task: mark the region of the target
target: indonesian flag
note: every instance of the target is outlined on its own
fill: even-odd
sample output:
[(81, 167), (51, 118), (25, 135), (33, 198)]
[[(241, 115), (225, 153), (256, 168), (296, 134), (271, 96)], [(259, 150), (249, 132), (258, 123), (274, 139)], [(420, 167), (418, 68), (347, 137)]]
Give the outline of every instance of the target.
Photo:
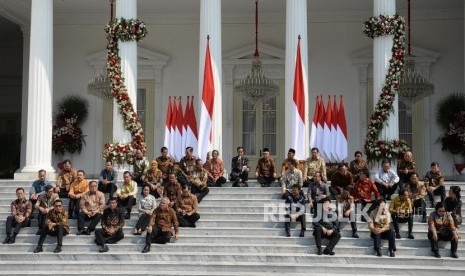
[(188, 125), (187, 123), (186, 142), (186, 147), (196, 147), (198, 143), (198, 139), (197, 124), (193, 102), (194, 98), (193, 95), (191, 99), (190, 106), (188, 103), (188, 106), (189, 110), (185, 113), (187, 113), (187, 119)]
[(325, 115), (325, 111), (324, 107), (323, 98), (324, 97), (320, 96), (319, 108), (318, 113), (318, 117), (317, 134), (317, 139), (316, 137), (317, 144), (317, 148), (321, 151), (319, 152), (323, 151), (324, 145), (324, 133)]
[(189, 117), (190, 100), (190, 96), (187, 96), (187, 101), (186, 106), (184, 110), (183, 121), (183, 128), (182, 145), (182, 149), (184, 149), (186, 148), (187, 138), (187, 132)]
[(182, 142), (183, 140), (183, 119), (182, 102), (181, 97), (179, 97), (178, 102), (177, 112), (176, 121), (175, 142), (175, 149), (177, 160), (175, 161), (179, 161), (182, 158), (184, 154), (184, 150)]
[(165, 148), (166, 146), (169, 150), (171, 146), (171, 121), (173, 113), (171, 102), (171, 97), (169, 97), (167, 111), (165, 129), (164, 144)]
[(343, 160), (340, 160), (337, 154), (337, 141), (336, 143), (337, 137), (337, 129), (338, 111), (336, 97), (334, 94), (334, 99), (332, 112), (331, 129), (331, 135), (332, 133), (331, 140), (331, 153), (332, 159), (335, 163)]
[(310, 148), (317, 147), (317, 130), (319, 111), (319, 96), (316, 97), (315, 108), (313, 118), (310, 135)]
[(295, 72), (294, 81), (293, 101), (292, 112), (291, 141), (291, 147), (294, 148), (296, 153), (295, 158), (299, 160), (305, 159), (305, 122), (306, 124), (305, 115), (305, 96), (302, 66), (300, 47), (300, 35), (299, 37), (297, 51)]
[(341, 94), (341, 96), (340, 105), (338, 114), (337, 131), (337, 139), (336, 143), (337, 147), (337, 154), (339, 158), (341, 161), (348, 157), (348, 148), (347, 129), (345, 113), (344, 104), (343, 99)]
[(171, 152), (172, 156), (175, 160), (178, 160), (178, 156), (176, 154), (176, 130), (177, 112), (176, 101), (176, 97), (174, 97), (172, 103), (172, 108), (171, 127), (170, 144), (171, 148), (169, 148), (169, 152)]
[(322, 153), (326, 160), (331, 160), (332, 149), (331, 148), (331, 143), (332, 135), (331, 130), (332, 110), (331, 102), (331, 98), (329, 95), (328, 99), (328, 103), (326, 112), (325, 116), (324, 129), (324, 144), (323, 148)]
[(207, 39), (206, 53), (205, 57), (204, 78), (203, 83), (202, 98), (200, 120), (199, 128), (198, 147), (199, 158), (201, 158), (205, 163), (207, 154), (211, 150), (212, 146), (212, 123), (214, 102), (215, 92), (213, 75), (211, 61), (209, 43), (209, 39)]

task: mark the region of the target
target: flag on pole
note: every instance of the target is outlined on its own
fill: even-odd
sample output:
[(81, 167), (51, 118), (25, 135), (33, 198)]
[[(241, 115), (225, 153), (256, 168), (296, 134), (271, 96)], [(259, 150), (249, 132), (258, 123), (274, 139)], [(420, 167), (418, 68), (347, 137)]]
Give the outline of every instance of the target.
[(341, 161), (348, 157), (348, 142), (347, 127), (345, 113), (344, 104), (342, 95), (341, 95), (339, 111), (338, 112), (337, 133), (337, 139), (336, 143), (337, 147), (337, 152), (338, 156)]
[(171, 119), (173, 111), (172, 110), (171, 101), (171, 97), (169, 97), (167, 109), (166, 121), (165, 126), (165, 127), (164, 146), (170, 149), (171, 145)]
[(312, 123), (310, 135), (310, 148), (317, 147), (317, 130), (319, 111), (319, 96), (316, 97), (315, 108)]
[(336, 96), (334, 95), (333, 107), (332, 111), (331, 130), (331, 152), (332, 160), (335, 162), (339, 162), (343, 160), (339, 160), (337, 153), (337, 146), (336, 148), (337, 140), (337, 126), (338, 114), (338, 110)]
[(191, 96), (187, 96), (187, 101), (186, 106), (184, 110), (183, 121), (183, 128), (182, 145), (182, 149), (184, 149), (186, 148), (187, 140), (187, 131), (189, 119), (190, 98), (190, 97)]
[(176, 154), (176, 130), (177, 112), (176, 101), (176, 97), (174, 97), (172, 103), (172, 109), (171, 126), (170, 145), (169, 152), (171, 152), (172, 157), (176, 160), (174, 161), (178, 160), (178, 156)]
[(205, 58), (204, 77), (203, 84), (200, 120), (199, 130), (198, 145), (198, 150), (199, 158), (206, 162), (207, 153), (211, 150), (212, 144), (212, 126), (213, 112), (215, 92), (213, 75), (211, 61), (209, 43), (209, 37), (207, 37), (206, 53)]
[(301, 56), (300, 47), (300, 35), (298, 39), (295, 73), (294, 80), (293, 103), (292, 110), (291, 141), (291, 148), (294, 148), (296, 153), (295, 158), (299, 160), (305, 159), (305, 126), (306, 122), (305, 115), (305, 99), (304, 82), (303, 77)]
[(190, 146), (191, 147), (197, 147), (198, 142), (198, 138), (197, 125), (194, 107), (193, 101), (194, 97), (192, 96), (191, 100), (187, 114), (187, 120), (188, 122), (186, 136), (187, 136), (186, 143), (186, 147)]
[(331, 98), (332, 97), (328, 96), (328, 102), (326, 111), (325, 115), (324, 128), (324, 143), (323, 147), (322, 154), (327, 161), (331, 161), (331, 141), (332, 137), (331, 130), (332, 108), (331, 103)]
[(182, 100), (180, 96), (178, 99), (177, 113), (176, 120), (175, 143), (175, 149), (177, 160), (175, 161), (179, 161), (184, 155), (184, 150), (182, 142), (183, 140), (183, 117), (182, 104)]
[(323, 149), (324, 145), (324, 131), (325, 111), (323, 99), (322, 94), (320, 97), (318, 116), (317, 135), (316, 142), (317, 140), (317, 147), (320, 151), (320, 153)]

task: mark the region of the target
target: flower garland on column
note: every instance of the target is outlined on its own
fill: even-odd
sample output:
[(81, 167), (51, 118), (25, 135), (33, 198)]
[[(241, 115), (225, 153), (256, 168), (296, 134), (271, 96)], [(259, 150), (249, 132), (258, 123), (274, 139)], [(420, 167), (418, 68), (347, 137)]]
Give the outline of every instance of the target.
[(401, 75), (404, 65), (405, 41), (405, 21), (400, 15), (388, 16), (380, 15), (379, 18), (372, 17), (364, 23), (364, 32), (368, 37), (373, 38), (385, 35), (394, 35), (393, 42), (392, 55), (389, 61), (389, 66), (385, 82), (378, 101), (375, 107), (369, 123), (365, 141), (364, 150), (369, 161), (378, 161), (384, 159), (400, 158), (409, 148), (405, 140), (397, 140), (383, 141), (377, 140), (393, 109), (393, 105), (399, 86)]
[(130, 41), (139, 41), (147, 35), (146, 27), (144, 23), (136, 19), (131, 19), (117, 18), (108, 23), (105, 29), (107, 41), (107, 63), (106, 65), (108, 78), (110, 81), (112, 92), (117, 104), (119, 112), (122, 116), (125, 129), (131, 133), (132, 141), (126, 144), (120, 143), (108, 143), (104, 145), (103, 158), (106, 160), (112, 160), (120, 165), (124, 163), (133, 164), (135, 150), (141, 150), (145, 155), (146, 149), (145, 139), (142, 126), (127, 91), (121, 69), (121, 59), (119, 55), (118, 40), (125, 42)]

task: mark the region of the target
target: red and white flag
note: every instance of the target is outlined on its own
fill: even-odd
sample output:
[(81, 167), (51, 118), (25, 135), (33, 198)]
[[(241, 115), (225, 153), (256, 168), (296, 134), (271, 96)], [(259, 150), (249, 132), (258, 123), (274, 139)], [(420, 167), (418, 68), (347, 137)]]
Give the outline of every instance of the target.
[(183, 121), (183, 129), (182, 144), (182, 148), (184, 149), (186, 148), (187, 138), (187, 131), (189, 120), (189, 116), (190, 100), (190, 96), (187, 96), (187, 101), (186, 106), (184, 110)]
[(171, 120), (173, 112), (171, 102), (171, 97), (169, 97), (167, 109), (166, 121), (165, 126), (165, 127), (164, 146), (170, 149), (171, 145)]
[(200, 120), (199, 128), (198, 147), (198, 153), (199, 157), (205, 162), (206, 160), (207, 154), (212, 148), (212, 124), (214, 103), (215, 91), (213, 75), (210, 52), (209, 43), (209, 38), (207, 38), (207, 42), (205, 59), (204, 76), (203, 84)]
[(332, 111), (331, 130), (331, 151), (332, 161), (337, 162), (341, 161), (338, 156), (337, 153), (337, 141), (336, 143), (337, 137), (337, 130), (338, 110), (336, 96), (334, 95), (333, 107)]
[(175, 142), (175, 148), (174, 148), (176, 155), (176, 161), (179, 161), (184, 155), (184, 150), (182, 142), (183, 141), (182, 136), (183, 138), (183, 120), (182, 101), (180, 96), (178, 100), (178, 101), (176, 121)]
[(178, 160), (178, 157), (176, 155), (176, 128), (177, 114), (176, 97), (174, 97), (172, 103), (172, 110), (171, 125), (170, 142), (170, 146), (169, 151), (171, 154), (171, 156), (176, 160), (174, 161)]
[(344, 104), (343, 99), (341, 94), (341, 96), (340, 105), (338, 113), (337, 132), (337, 139), (336, 143), (337, 149), (337, 154), (339, 158), (340, 161), (344, 160), (348, 155), (348, 142), (347, 127), (345, 113)]
[(325, 109), (324, 105), (323, 98), (324, 97), (320, 96), (319, 108), (318, 115), (317, 135), (316, 142), (317, 140), (317, 147), (320, 151), (321, 152), (323, 150), (324, 146), (324, 134), (325, 114)]
[(330, 161), (332, 152), (331, 147), (331, 143), (332, 135), (331, 130), (332, 110), (331, 102), (331, 98), (329, 95), (328, 99), (327, 110), (326, 108), (324, 127), (324, 145), (322, 150), (322, 154), (327, 161)]
[(306, 137), (305, 132), (305, 126), (306, 122), (305, 115), (305, 97), (303, 73), (301, 57), (300, 44), (300, 36), (299, 36), (296, 59), (296, 63), (294, 81), (293, 101), (292, 110), (291, 143), (291, 148), (294, 148), (296, 153), (295, 158), (299, 160), (305, 159), (305, 141), (304, 143)]
[(193, 102), (194, 98), (193, 96), (190, 103), (188, 106), (189, 110), (185, 113), (187, 113), (187, 123), (188, 121), (186, 136), (186, 147), (197, 147), (198, 142), (197, 123), (195, 113), (194, 106)]
[(309, 144), (310, 148), (318, 147), (317, 146), (317, 130), (319, 111), (319, 96), (316, 97), (315, 108), (312, 123), (310, 135), (310, 142)]

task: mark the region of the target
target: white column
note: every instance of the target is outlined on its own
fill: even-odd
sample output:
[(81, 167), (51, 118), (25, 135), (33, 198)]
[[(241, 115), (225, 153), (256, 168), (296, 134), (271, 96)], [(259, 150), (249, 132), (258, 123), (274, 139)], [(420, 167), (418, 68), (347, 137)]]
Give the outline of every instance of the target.
[[(392, 35), (382, 35), (384, 36), (374, 38), (373, 51), (373, 78), (374, 98), (373, 96), (374, 106), (378, 102), (381, 90), (385, 82), (386, 76), (389, 66), (389, 61), (392, 55), (393, 37)], [(383, 130), (379, 138), (381, 140), (387, 140), (398, 139), (399, 135), (398, 118), (398, 98), (397, 95), (393, 104), (394, 112), (389, 114), (390, 116), (386, 126)], [(395, 0), (374, 0), (374, 16), (379, 18), (379, 15), (395, 15), (396, 11)]]
[[(303, 159), (309, 156), (309, 106), (308, 101), (309, 97), (308, 90), (308, 47), (307, 24), (307, 0), (294, 0), (292, 1), (286, 1), (286, 32), (285, 67), (285, 123), (286, 129), (293, 124), (290, 110), (292, 110), (293, 100), (293, 95), (295, 71), (298, 40), (299, 34), (301, 37), (300, 46), (303, 71), (305, 98), (305, 119), (306, 117), (305, 132), (306, 136), (303, 142), (305, 142), (305, 149), (304, 158), (298, 158)], [(291, 131), (285, 131), (285, 152), (282, 153), (284, 157), (291, 143)], [(315, 98), (313, 95), (311, 99)]]
[[(125, 42), (118, 41), (119, 53), (121, 60), (121, 69), (123, 76), (125, 85), (135, 111), (137, 111), (137, 44), (135, 41)], [(113, 110), (113, 141), (118, 142), (127, 143), (131, 141), (131, 135), (129, 131), (125, 130), (121, 114), (119, 112), (118, 107), (115, 100)], [(116, 18), (137, 19), (137, 0), (116, 0)]]
[[(221, 84), (222, 74), (222, 58), (221, 27), (221, 0), (200, 0), (200, 21), (199, 44), (199, 95), (197, 98), (200, 107), (202, 96), (204, 72), (207, 37), (209, 34), (210, 51), (214, 83), (215, 94), (213, 115), (212, 122), (212, 149), (216, 149), (220, 152), (220, 156), (223, 156), (222, 145), (222, 126), (223, 122), (222, 105), (222, 88)], [(200, 109), (199, 108), (196, 114), (200, 114)], [(194, 149), (195, 153), (199, 149)]]
[(23, 53), (22, 88), (22, 101), (21, 124), (21, 136), (22, 138), (21, 143), (20, 164), (20, 168), (23, 168), (26, 164), (26, 152), (27, 130), (28, 103), (28, 79), (29, 73), (28, 75), (29, 70), (28, 65), (29, 61), (30, 37), (30, 26), (22, 26), (21, 29), (23, 36)]
[(51, 164), (52, 158), (52, 110), (53, 88), (53, 0), (31, 1), (31, 23), (30, 44), (28, 94), (27, 132), (26, 143), (26, 159), (25, 165), (22, 169), (20, 174), (15, 174), (15, 179), (25, 179), (36, 178), (38, 170), (45, 169), (48, 173), (48, 177), (51, 178), (55, 171)]

